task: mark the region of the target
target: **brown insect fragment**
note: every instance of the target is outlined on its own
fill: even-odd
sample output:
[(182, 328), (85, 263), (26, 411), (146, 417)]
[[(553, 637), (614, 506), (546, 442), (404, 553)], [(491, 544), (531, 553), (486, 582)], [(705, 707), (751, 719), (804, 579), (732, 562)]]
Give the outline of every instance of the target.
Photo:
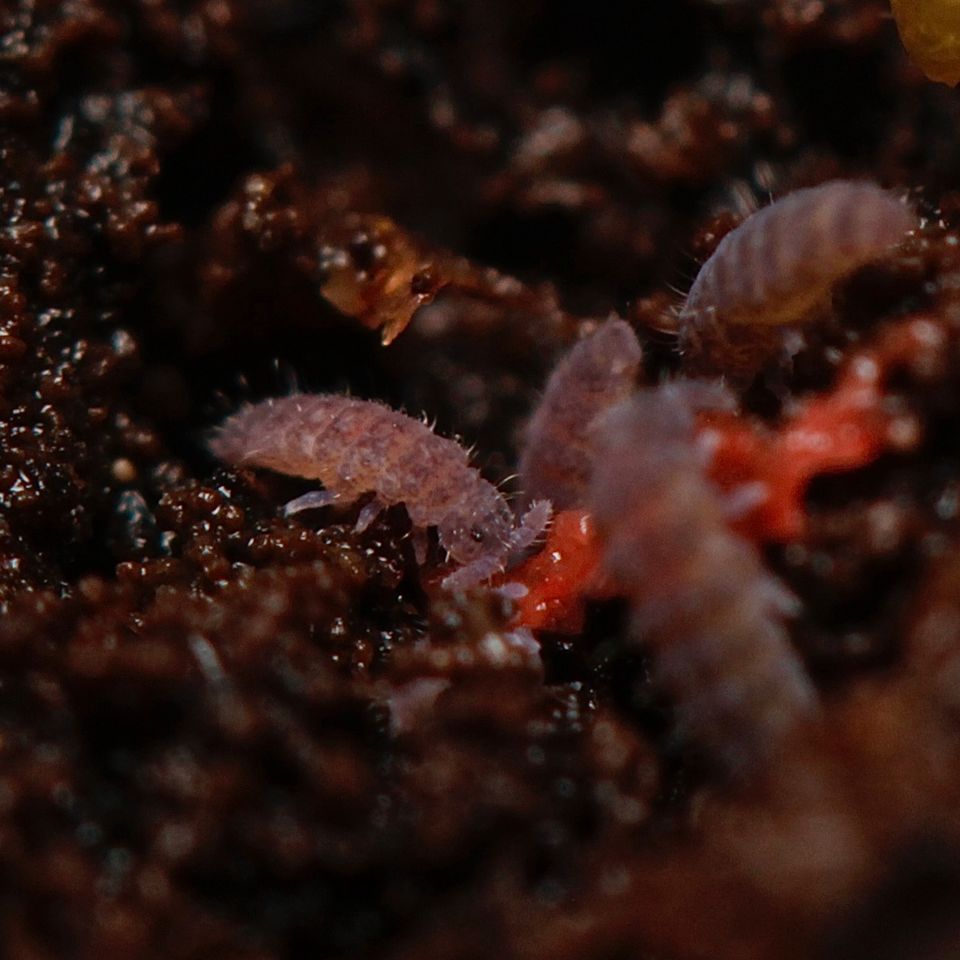
[(679, 316), (680, 345), (689, 369), (704, 373), (722, 373), (735, 377), (749, 377), (783, 345), (782, 327), (802, 324), (828, 308), (833, 287), (840, 279), (884, 255), (918, 224), (913, 210), (871, 182), (835, 181), (797, 191), (756, 212), (723, 238), (713, 255), (706, 261), (691, 288)]
[(559, 312), (550, 288), (536, 290), (491, 268), (480, 267), (446, 250), (433, 248), (387, 217), (353, 212), (338, 212), (323, 219), (316, 229), (317, 273), (322, 294), (333, 306), (372, 329), (380, 329), (383, 343), (390, 344), (409, 324), (419, 309), (430, 303), (444, 290), (456, 295), (494, 304), (499, 308), (516, 308), (553, 315)]
[(551, 514), (548, 503), (534, 503), (518, 525), (503, 496), (469, 464), (467, 451), (455, 441), (437, 436), (426, 424), (379, 403), (339, 395), (299, 394), (248, 406), (226, 420), (210, 444), (211, 451), (222, 461), (237, 465), (263, 467), (286, 474), (319, 480), (326, 489), (303, 496), (287, 505), (287, 514), (332, 503), (353, 501), (371, 491), (376, 498), (361, 511), (358, 526), (366, 526), (386, 506), (403, 503), (416, 528), (437, 527), (441, 544), (461, 567), (442, 581), (446, 587), (465, 588), (483, 581), (503, 567), (510, 554), (527, 548), (545, 527)]
[(625, 321), (613, 319), (600, 326), (592, 335), (576, 344), (560, 362), (550, 376), (542, 399), (526, 428), (526, 444), (518, 468), (526, 496), (550, 499), (555, 509), (565, 509), (583, 504), (596, 454), (590, 424), (604, 410), (629, 396), (634, 388), (643, 353), (633, 330)]
[(599, 419), (598, 460), (588, 498), (605, 545), (605, 570), (632, 603), (632, 637), (652, 649), (657, 681), (675, 699), (679, 724), (686, 735), (709, 748), (723, 769), (734, 774), (761, 760), (797, 722), (812, 712), (816, 700), (813, 688), (787, 638), (782, 621), (794, 600), (764, 568), (754, 547), (729, 529), (720, 496), (706, 477), (703, 453), (696, 443), (691, 405), (702, 401), (702, 383), (646, 388)]

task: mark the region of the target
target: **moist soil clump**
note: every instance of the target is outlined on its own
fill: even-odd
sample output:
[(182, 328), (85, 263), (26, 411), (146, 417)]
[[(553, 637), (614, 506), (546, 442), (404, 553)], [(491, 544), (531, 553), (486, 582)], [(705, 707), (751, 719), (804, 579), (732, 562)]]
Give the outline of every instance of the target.
[[(12, 0), (0, 14), (0, 939), (12, 960), (75, 958), (294, 960), (299, 957), (800, 960), (909, 960), (957, 955), (960, 877), (960, 524), (960, 98), (911, 65), (882, 0), (655, 0), (649, 4), (270, 0)], [(780, 511), (732, 521), (796, 601), (784, 626), (791, 654), (811, 677), (821, 707), (749, 776), (729, 777), (674, 721), (686, 709), (655, 682), (654, 651), (635, 635), (623, 599), (576, 579), (554, 596), (577, 615), (526, 620), (518, 590), (443, 591), (449, 564), (435, 539), (422, 557), (401, 504), (358, 531), (362, 502), (285, 519), (280, 506), (310, 489), (297, 479), (217, 463), (206, 447), (213, 428), (243, 403), (302, 391), (372, 398), (420, 416), (473, 449), (473, 465), (513, 496), (527, 422), (558, 359), (615, 312), (639, 335), (646, 384), (699, 373), (674, 336), (683, 293), (724, 236), (770, 198), (837, 178), (873, 180), (914, 206), (921, 224), (889, 257), (838, 283), (823, 317), (732, 394), (737, 417), (717, 427), (734, 474), (764, 479)], [(826, 435), (850, 428), (862, 453), (809, 461), (789, 490), (758, 462), (815, 420)], [(878, 371), (860, 407), (847, 402), (868, 360)], [(733, 372), (737, 357), (718, 352), (711, 372)]]

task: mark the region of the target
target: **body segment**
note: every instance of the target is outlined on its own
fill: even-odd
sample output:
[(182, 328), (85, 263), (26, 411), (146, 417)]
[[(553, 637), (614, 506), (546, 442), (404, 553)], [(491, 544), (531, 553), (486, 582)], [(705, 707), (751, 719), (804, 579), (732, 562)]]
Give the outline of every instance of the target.
[(583, 505), (595, 456), (594, 437), (589, 427), (596, 416), (612, 405), (625, 399), (633, 392), (643, 353), (632, 328), (624, 320), (612, 319), (603, 324), (590, 336), (576, 344), (559, 363), (549, 378), (544, 394), (527, 427), (525, 445), (519, 468), (523, 489), (528, 497), (542, 497), (550, 500), (556, 510)]
[(755, 213), (723, 238), (713, 255), (704, 263), (678, 316), (681, 348), (694, 368), (706, 372), (729, 372), (725, 367), (756, 368), (782, 340), (778, 328), (800, 325), (828, 308), (835, 283), (860, 267), (882, 257), (916, 225), (915, 213), (873, 183), (852, 181), (836, 181), (794, 192)]
[(600, 454), (588, 498), (604, 543), (604, 570), (632, 604), (631, 634), (652, 651), (656, 681), (675, 699), (678, 720), (686, 735), (703, 745), (731, 773), (749, 767), (769, 752), (800, 719), (810, 714), (816, 701), (813, 689), (784, 631), (783, 620), (791, 597), (764, 568), (754, 547), (729, 529), (719, 494), (706, 477), (703, 455), (696, 444), (693, 417), (682, 386), (670, 385), (643, 391), (605, 416), (599, 425)]
[(369, 492), (375, 493), (375, 508), (403, 502), (415, 527), (437, 526), (442, 545), (463, 568), (446, 579), (450, 586), (466, 586), (485, 578), (501, 568), (509, 553), (529, 545), (546, 523), (550, 511), (542, 504), (535, 505), (518, 529), (508, 504), (494, 486), (469, 465), (467, 451), (457, 442), (437, 436), (426, 424), (379, 403), (337, 395), (301, 394), (267, 401), (247, 407), (225, 421), (209, 446), (219, 459), (235, 465), (254, 466), (321, 481), (327, 494), (321, 498), (306, 496), (304, 506), (336, 501), (350, 502)]

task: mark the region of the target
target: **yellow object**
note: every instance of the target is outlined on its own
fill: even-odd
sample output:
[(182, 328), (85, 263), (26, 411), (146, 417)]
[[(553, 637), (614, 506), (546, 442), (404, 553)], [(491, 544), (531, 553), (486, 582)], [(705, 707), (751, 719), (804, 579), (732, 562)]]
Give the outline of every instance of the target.
[(891, 0), (892, 11), (904, 45), (911, 57), (930, 79), (953, 86), (960, 82), (960, 0)]

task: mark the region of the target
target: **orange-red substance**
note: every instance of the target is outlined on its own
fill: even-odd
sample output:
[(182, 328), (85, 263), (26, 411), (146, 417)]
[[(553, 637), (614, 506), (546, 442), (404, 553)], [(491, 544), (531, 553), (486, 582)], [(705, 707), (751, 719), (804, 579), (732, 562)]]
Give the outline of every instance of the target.
[(744, 483), (760, 482), (766, 490), (767, 497), (733, 525), (743, 534), (759, 540), (789, 540), (802, 534), (804, 523), (803, 497), (810, 482), (817, 474), (856, 468), (869, 462), (885, 448), (888, 420), (881, 410), (877, 382), (878, 368), (866, 360), (859, 369), (852, 370), (840, 381), (835, 390), (809, 402), (777, 434), (765, 435), (734, 417), (712, 417), (707, 428), (716, 432), (718, 441), (710, 473), (720, 487), (732, 490)]
[[(888, 330), (869, 347), (855, 353), (844, 367), (834, 387), (804, 402), (777, 432), (765, 432), (732, 414), (712, 413), (702, 417), (703, 430), (714, 433), (711, 477), (723, 491), (733, 492), (747, 484), (761, 484), (766, 496), (732, 524), (742, 535), (758, 541), (786, 541), (803, 535), (805, 518), (804, 497), (811, 480), (820, 474), (855, 469), (867, 465), (885, 451), (907, 447), (919, 440), (913, 420), (885, 404), (885, 384), (892, 369), (909, 364), (922, 367), (936, 362), (943, 333), (935, 323), (920, 316)], [(599, 576), (600, 550), (588, 512), (573, 509), (556, 515), (544, 549), (511, 574), (510, 579), (526, 586), (529, 592), (518, 604), (515, 621), (530, 628), (574, 633), (581, 627), (585, 599), (610, 594)]]
[(711, 469), (713, 480), (724, 490), (734, 490), (743, 483), (761, 482), (768, 496), (735, 524), (740, 533), (758, 540), (781, 541), (801, 536), (804, 528), (804, 495), (812, 479), (817, 475), (863, 467), (886, 450), (907, 448), (918, 439), (914, 421), (884, 404), (886, 378), (892, 368), (927, 358), (942, 340), (938, 326), (922, 317), (891, 329), (870, 347), (853, 354), (833, 388), (804, 403), (775, 434), (762, 434), (751, 425), (728, 415), (711, 415), (708, 428), (716, 432), (716, 447)]
[(601, 549), (591, 517), (585, 510), (576, 509), (561, 512), (554, 516), (543, 551), (530, 558), (510, 575), (511, 582), (518, 582), (527, 587), (528, 593), (518, 601), (515, 619), (518, 624), (531, 628), (570, 633), (577, 633), (582, 627), (584, 601), (587, 597), (604, 595), (605, 586), (599, 572)]

